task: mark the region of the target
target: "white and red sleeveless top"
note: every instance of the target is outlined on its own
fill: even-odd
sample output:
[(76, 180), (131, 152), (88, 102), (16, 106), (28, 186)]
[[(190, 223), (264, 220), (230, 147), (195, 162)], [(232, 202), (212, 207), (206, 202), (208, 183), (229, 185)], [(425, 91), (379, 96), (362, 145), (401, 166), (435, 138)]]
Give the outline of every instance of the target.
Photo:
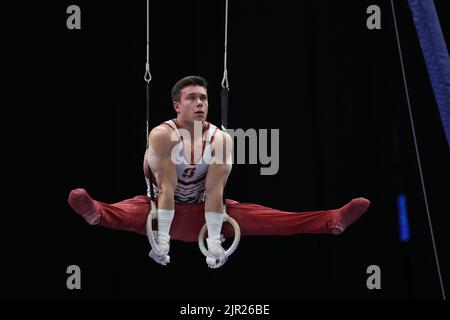
[[(194, 203), (204, 201), (205, 183), (209, 165), (212, 156), (211, 153), (211, 144), (218, 129), (216, 126), (206, 121), (203, 130), (203, 137), (202, 156), (198, 162), (193, 164), (187, 161), (184, 156), (184, 148), (181, 136), (178, 129), (179, 127), (175, 119), (166, 121), (163, 124), (172, 128), (181, 140), (177, 146), (176, 159), (177, 186), (174, 195), (175, 202), (180, 203)], [(146, 160), (144, 160), (144, 172), (147, 185), (147, 195), (150, 196), (150, 181), (152, 181), (155, 196), (157, 197), (158, 189), (154, 176), (150, 169)]]

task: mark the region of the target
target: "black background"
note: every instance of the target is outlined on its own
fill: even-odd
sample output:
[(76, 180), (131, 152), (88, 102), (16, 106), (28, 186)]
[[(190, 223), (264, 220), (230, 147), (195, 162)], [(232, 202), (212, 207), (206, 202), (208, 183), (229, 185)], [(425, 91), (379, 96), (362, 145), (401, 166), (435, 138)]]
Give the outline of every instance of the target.
[[(180, 299), (184, 301), (222, 299), (441, 299), (441, 294), (410, 124), (391, 10), (390, 1), (229, 1), (228, 63), (230, 86), (229, 128), (280, 129), (280, 167), (277, 175), (260, 176), (260, 165), (235, 165), (228, 183), (229, 198), (295, 212), (338, 208), (354, 197), (364, 196), (371, 201), (371, 207), (363, 217), (339, 237), (327, 235), (306, 235), (243, 238), (238, 250), (220, 270), (209, 270), (196, 244), (173, 241), (171, 248), (172, 262), (164, 268), (148, 258), (149, 244), (144, 236), (89, 225), (68, 206), (67, 197), (71, 189), (83, 186), (95, 199), (113, 203), (146, 192), (141, 160), (145, 149), (145, 1), (120, 3), (78, 1), (14, 9), (18, 16), (9, 25), (12, 44), (6, 51), (19, 60), (9, 66), (14, 69), (14, 98), (7, 108), (15, 125), (5, 132), (7, 190), (4, 210), (1, 298), (26, 299)], [(210, 121), (219, 124), (220, 83), (223, 69), (224, 1), (169, 1), (150, 1), (151, 127), (174, 116), (170, 100), (170, 88), (180, 78), (194, 73), (209, 80)], [(400, 35), (423, 173), (443, 277), (448, 292), (449, 169), (448, 148), (407, 1), (395, 1)], [(411, 241), (402, 244), (399, 239), (396, 200), (397, 193), (407, 194)], [(66, 29), (66, 8), (73, 3), (81, 7), (81, 30)], [(82, 290), (68, 290), (66, 268), (74, 263), (82, 270)], [(366, 8), (373, 3), (381, 7), (382, 30), (368, 30)], [(377, 264), (381, 269), (381, 290), (366, 289), (366, 267)], [(435, 2), (448, 45), (450, 25), (443, 0)]]

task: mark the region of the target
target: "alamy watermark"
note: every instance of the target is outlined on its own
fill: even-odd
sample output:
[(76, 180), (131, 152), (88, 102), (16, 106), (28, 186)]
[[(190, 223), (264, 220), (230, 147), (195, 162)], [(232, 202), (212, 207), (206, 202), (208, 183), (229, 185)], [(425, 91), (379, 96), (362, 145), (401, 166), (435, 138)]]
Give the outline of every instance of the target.
[[(192, 154), (194, 159), (199, 159), (198, 163), (204, 162), (208, 164), (259, 164), (263, 165), (260, 170), (261, 175), (274, 175), (278, 173), (280, 160), (279, 129), (255, 129), (251, 128), (244, 131), (243, 129), (225, 129), (230, 138), (223, 138), (216, 134), (213, 141), (207, 141), (207, 136), (202, 133), (203, 126), (201, 121), (195, 121), (194, 126), (193, 139), (189, 130), (180, 127), (177, 131), (172, 131), (171, 138), (172, 142), (180, 142), (172, 149), (171, 156), (173, 163), (180, 164), (186, 159), (191, 159)], [(211, 143), (214, 148), (214, 157), (203, 150), (203, 146)], [(192, 148), (190, 145), (191, 141), (199, 141), (202, 140), (202, 144), (196, 143)], [(181, 143), (179, 133), (183, 139), (183, 143)]]
[(366, 13), (371, 15), (367, 18), (366, 23), (366, 25), (369, 30), (372, 30), (377, 29), (377, 30), (381, 29), (381, 10), (379, 6), (375, 5), (371, 5), (367, 7)]
[(69, 276), (66, 281), (66, 285), (69, 290), (77, 289), (81, 289), (81, 270), (79, 266), (77, 265), (71, 265), (67, 267), (66, 272)]
[(371, 275), (366, 279), (366, 285), (369, 290), (377, 289), (381, 289), (381, 270), (379, 266), (377, 265), (371, 265), (367, 267), (366, 272), (366, 273)]
[(81, 28), (81, 10), (79, 6), (77, 5), (71, 5), (67, 7), (66, 12), (66, 13), (71, 15), (67, 18), (66, 22), (66, 26), (69, 30), (73, 30), (75, 29), (80, 30)]

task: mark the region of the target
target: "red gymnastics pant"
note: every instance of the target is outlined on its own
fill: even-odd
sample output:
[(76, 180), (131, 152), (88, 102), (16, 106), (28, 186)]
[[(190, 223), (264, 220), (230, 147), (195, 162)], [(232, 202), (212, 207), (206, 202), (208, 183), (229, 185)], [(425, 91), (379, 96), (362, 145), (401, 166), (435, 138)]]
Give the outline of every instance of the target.
[[(286, 236), (304, 233), (323, 233), (338, 234), (344, 231), (346, 227), (358, 219), (368, 209), (370, 202), (363, 198), (356, 198), (340, 208), (332, 210), (303, 212), (286, 212), (250, 203), (240, 203), (230, 199), (226, 200), (226, 213), (236, 220), (240, 227), (242, 236), (259, 235), (277, 235)], [(71, 191), (68, 201), (72, 208), (85, 219), (88, 223), (98, 225), (117, 230), (132, 231), (146, 236), (146, 220), (150, 210), (150, 198), (142, 195), (113, 204), (108, 204), (92, 199), (84, 189), (79, 188)], [(205, 222), (204, 215), (204, 202), (191, 204), (175, 204), (175, 213), (170, 231), (171, 239), (189, 242), (197, 241), (200, 230)], [(234, 232), (231, 224), (223, 223), (222, 232), (225, 238), (234, 237)], [(156, 220), (153, 220), (153, 226), (156, 230)]]

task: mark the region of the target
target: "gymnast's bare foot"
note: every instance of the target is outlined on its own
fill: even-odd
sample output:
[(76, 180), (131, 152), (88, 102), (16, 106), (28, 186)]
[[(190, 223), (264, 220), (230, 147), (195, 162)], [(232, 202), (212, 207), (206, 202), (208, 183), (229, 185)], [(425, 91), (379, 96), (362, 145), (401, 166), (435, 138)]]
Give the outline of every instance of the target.
[(370, 205), (370, 201), (361, 197), (353, 199), (347, 204), (337, 210), (333, 211), (332, 216), (329, 227), (330, 233), (336, 235), (342, 233), (350, 225), (354, 222), (365, 213)]
[(71, 191), (68, 198), (68, 201), (71, 207), (86, 220), (89, 224), (93, 225), (97, 223), (101, 215), (98, 211), (97, 206), (95, 202), (88, 194), (84, 188), (78, 188)]

